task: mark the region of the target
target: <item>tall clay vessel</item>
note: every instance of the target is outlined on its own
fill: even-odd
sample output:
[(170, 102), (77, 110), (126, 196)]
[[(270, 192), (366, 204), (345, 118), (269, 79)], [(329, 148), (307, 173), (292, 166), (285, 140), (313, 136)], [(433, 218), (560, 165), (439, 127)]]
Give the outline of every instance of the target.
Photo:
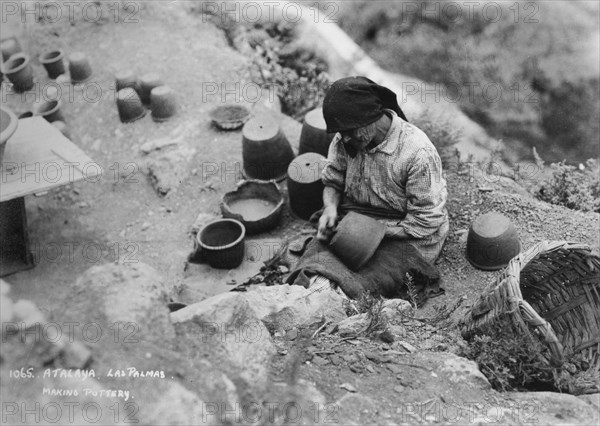
[(311, 215), (323, 207), (323, 202), (322, 195), (324, 186), (321, 180), (321, 173), (327, 160), (321, 154), (309, 152), (298, 156), (290, 164), (288, 168), (288, 189), (290, 209), (297, 216), (305, 220), (309, 220)]
[(303, 154), (307, 152), (316, 152), (327, 158), (329, 146), (335, 134), (327, 133), (326, 128), (326, 124), (323, 116), (323, 112), (322, 108), (317, 108), (306, 114), (302, 128), (299, 145), (299, 154)]
[(281, 130), (277, 122), (268, 116), (264, 115), (260, 115), (249, 120), (244, 126), (242, 132), (243, 136), (242, 141), (243, 170), (246, 177), (254, 179), (265, 180), (280, 180), (284, 178), (289, 165), (294, 158), (294, 153), (288, 140), (285, 135)]

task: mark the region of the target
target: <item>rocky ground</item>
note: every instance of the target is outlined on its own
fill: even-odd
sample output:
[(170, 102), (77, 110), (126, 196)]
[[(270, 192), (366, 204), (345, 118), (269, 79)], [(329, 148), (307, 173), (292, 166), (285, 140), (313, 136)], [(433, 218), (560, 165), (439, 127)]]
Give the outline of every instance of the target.
[[(3, 336), (1, 373), (3, 410), (7, 423), (30, 423), (22, 410), (40, 402), (40, 422), (50, 423), (57, 403), (67, 414), (68, 403), (77, 403), (74, 423), (89, 423), (93, 415), (80, 409), (87, 404), (100, 404), (101, 424), (124, 423), (137, 418), (141, 424), (208, 424), (240, 421), (263, 424), (297, 423), (380, 424), (425, 423), (597, 423), (598, 396), (580, 397), (550, 393), (500, 393), (493, 390), (474, 364), (454, 354), (464, 343), (452, 325), (499, 274), (475, 270), (464, 258), (466, 231), (475, 216), (494, 209), (507, 215), (516, 224), (525, 250), (542, 240), (572, 240), (598, 247), (599, 214), (581, 213), (535, 201), (520, 184), (535, 182), (535, 173), (514, 180), (484, 174), (480, 169), (458, 164), (447, 164), (451, 232), (438, 264), (447, 294), (414, 313), (405, 302), (389, 302), (387, 314), (393, 324), (391, 344), (355, 333), (359, 318), (346, 319), (344, 297), (331, 288), (266, 287), (247, 293), (222, 293), (236, 272), (214, 273), (185, 264), (193, 245), (189, 232), (198, 214), (218, 214), (221, 194), (233, 188), (240, 178), (241, 132), (222, 132), (211, 126), (207, 111), (222, 103), (221, 84), (245, 83), (246, 58), (231, 48), (222, 32), (193, 11), (189, 4), (142, 3), (135, 23), (89, 22), (26, 25), (20, 34), (33, 56), (55, 43), (71, 51), (86, 51), (94, 67), (94, 82), (104, 89), (102, 98), (91, 102), (77, 87), (74, 100), (63, 107), (72, 140), (105, 169), (98, 182), (80, 182), (40, 198), (27, 197), (28, 227), (37, 267), (8, 277), (2, 290), (3, 318), (26, 327)], [(133, 124), (120, 124), (110, 88), (115, 71), (125, 68), (158, 72), (176, 92), (181, 106), (177, 117), (163, 124), (153, 123), (149, 116)], [(305, 229), (305, 224), (286, 213), (279, 227), (254, 241), (272, 247)], [(297, 147), (300, 125), (260, 102), (255, 111), (273, 111), (293, 145)], [(450, 306), (464, 298), (445, 329), (418, 319), (433, 317), (443, 303)], [(96, 378), (55, 377), (47, 368), (93, 368)], [(7, 102), (17, 113), (29, 109), (34, 98), (7, 94)], [(265, 250), (243, 269), (248, 276), (273, 253)], [(189, 306), (170, 315), (167, 302), (184, 298)], [(44, 394), (43, 388), (77, 390), (78, 396)], [(49, 323), (57, 323), (67, 339), (52, 339)], [(24, 335), (23, 330), (38, 321), (39, 333)], [(41, 82), (48, 83), (38, 63), (35, 74)], [(68, 323), (75, 323), (74, 335), (66, 333)], [(106, 397), (102, 389), (122, 390)], [(59, 423), (69, 423), (63, 413)]]

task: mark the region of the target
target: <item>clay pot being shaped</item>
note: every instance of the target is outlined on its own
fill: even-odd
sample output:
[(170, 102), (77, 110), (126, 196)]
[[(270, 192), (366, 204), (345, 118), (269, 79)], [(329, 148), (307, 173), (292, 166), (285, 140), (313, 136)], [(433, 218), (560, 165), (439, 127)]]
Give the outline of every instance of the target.
[(274, 179), (278, 181), (284, 179), (286, 175), (287, 169), (294, 157), (294, 153), (288, 140), (280, 129), (278, 124), (271, 118), (265, 115), (261, 115), (250, 119), (244, 126), (242, 132), (243, 136), (242, 141), (243, 172), (246, 177), (254, 179), (265, 180), (270, 180)]
[(9, 139), (14, 133), (18, 126), (18, 119), (12, 110), (4, 107), (0, 107), (0, 163), (2, 162), (6, 146)]
[(117, 106), (120, 119), (122, 123), (131, 123), (145, 116), (146, 110), (143, 106), (141, 101), (136, 91), (132, 88), (126, 88), (117, 92)]
[(232, 269), (237, 267), (242, 263), (245, 252), (245, 228), (242, 223), (234, 219), (219, 219), (209, 223), (197, 233), (197, 242), (202, 252), (202, 256), (212, 268), (225, 269)]
[(149, 105), (151, 102), (151, 91), (155, 88), (164, 85), (160, 77), (157, 73), (148, 73), (140, 76), (140, 90), (139, 94), (142, 101), (145, 105)]
[(46, 101), (42, 101), (38, 103), (34, 104), (34, 115), (40, 116), (44, 117), (47, 121), (51, 123), (58, 120), (61, 121), (65, 121), (60, 109), (62, 102), (61, 100), (48, 100)]
[(46, 70), (48, 75), (52, 79), (56, 79), (60, 75), (65, 73), (64, 56), (64, 52), (61, 50), (51, 50), (53, 51), (46, 52), (40, 55), (39, 60)]
[(223, 217), (236, 219), (242, 223), (249, 235), (255, 234), (269, 230), (275, 227), (279, 223), (283, 209), (284, 198), (278, 186), (273, 182), (269, 182), (254, 180), (246, 180), (239, 183), (236, 190), (225, 194), (222, 199), (221, 206)]
[(34, 75), (30, 57), (24, 53), (17, 53), (14, 54), (2, 64), (2, 71), (13, 85), (16, 92), (24, 92), (31, 89), (34, 85)]
[(133, 88), (139, 95), (141, 91), (139, 83), (136, 74), (131, 70), (124, 70), (115, 74), (115, 78), (116, 90), (119, 91), (125, 88)]
[(497, 270), (507, 266), (511, 259), (519, 254), (522, 248), (517, 231), (513, 223), (505, 216), (496, 212), (489, 212), (476, 218), (470, 228), (467, 240), (467, 258), (474, 267), (484, 270)]
[(326, 163), (325, 157), (320, 154), (312, 152), (308, 152), (297, 157), (290, 163), (287, 173), (288, 177), (288, 190), (290, 209), (297, 216), (305, 220), (309, 220), (311, 215), (323, 207), (323, 192), (324, 186), (321, 180), (321, 173)]
[(0, 42), (0, 48), (2, 55), (2, 61), (4, 62), (8, 60), (11, 56), (22, 51), (20, 44), (14, 36), (9, 38), (3, 39)]
[(353, 212), (349, 212), (339, 223), (333, 236), (329, 244), (329, 248), (351, 271), (357, 271), (369, 261), (374, 254), (384, 237), (386, 229), (385, 225), (368, 216)]
[(91, 66), (87, 57), (84, 53), (80, 52), (73, 52), (69, 57), (69, 70), (72, 83), (79, 83), (83, 82), (89, 78), (92, 74), (92, 70)]
[(299, 155), (308, 152), (313, 152), (318, 153), (325, 157), (327, 157), (330, 144), (336, 133), (327, 133), (325, 120), (323, 116), (323, 112), (322, 108), (317, 108), (306, 114), (302, 128), (299, 145)]
[(151, 101), (152, 119), (157, 122), (165, 121), (175, 115), (177, 110), (177, 105), (174, 93), (170, 87), (166, 86), (158, 86), (151, 90)]

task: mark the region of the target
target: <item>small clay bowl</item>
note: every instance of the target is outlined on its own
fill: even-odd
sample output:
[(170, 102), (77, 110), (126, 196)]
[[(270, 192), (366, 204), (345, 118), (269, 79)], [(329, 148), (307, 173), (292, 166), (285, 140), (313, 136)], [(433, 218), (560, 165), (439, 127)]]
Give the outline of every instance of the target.
[(1, 65), (2, 72), (14, 86), (15, 91), (20, 92), (24, 92), (34, 87), (34, 75), (30, 56), (25, 53), (20, 52), (12, 55)]
[(202, 256), (212, 268), (225, 269), (232, 269), (238, 267), (243, 261), (245, 250), (245, 237), (246, 231), (244, 225), (235, 219), (226, 218), (216, 220), (209, 223), (200, 230), (196, 236), (198, 245), (202, 251)]
[(44, 53), (39, 56), (39, 60), (46, 70), (48, 75), (50, 79), (55, 79), (61, 74), (65, 73), (64, 56), (65, 56), (63, 51), (59, 49), (50, 51)]
[(63, 102), (59, 99), (55, 99), (53, 100), (45, 100), (38, 103), (34, 104), (33, 111), (35, 116), (41, 116), (51, 123), (55, 121), (65, 121), (60, 109)]
[(87, 57), (84, 53), (80, 52), (73, 52), (69, 57), (69, 70), (72, 83), (80, 83), (86, 81), (92, 74), (92, 70), (91, 66)]
[(174, 93), (170, 87), (166, 86), (158, 86), (151, 90), (151, 108), (152, 112), (151, 114), (154, 121), (160, 122), (165, 121), (172, 117), (176, 113), (177, 107)]
[(239, 183), (236, 190), (227, 193), (222, 197), (221, 208), (223, 217), (235, 219), (241, 222), (245, 227), (248, 234), (255, 234), (269, 230), (277, 226), (281, 218), (284, 202), (284, 198), (278, 186), (273, 182), (268, 182), (256, 180), (246, 180)]
[(517, 231), (514, 225), (506, 216), (496, 212), (489, 212), (476, 218), (470, 228), (467, 240), (467, 259), (474, 267), (484, 270), (497, 270), (507, 266), (510, 260), (514, 257), (518, 255), (522, 248)]
[(241, 105), (231, 104), (217, 107), (210, 111), (209, 115), (215, 126), (222, 130), (235, 130), (241, 128), (250, 117), (250, 113), (247, 108)]
[(120, 119), (122, 123), (131, 123), (145, 116), (146, 110), (143, 106), (141, 101), (137, 93), (134, 89), (129, 87), (121, 90), (117, 93), (117, 106)]
[(145, 105), (149, 105), (151, 102), (151, 91), (156, 87), (162, 86), (163, 83), (160, 77), (157, 73), (146, 73), (140, 77), (140, 97), (142, 101)]
[(2, 161), (7, 142), (17, 129), (18, 125), (18, 119), (12, 110), (4, 107), (0, 107), (0, 164)]
[(333, 236), (329, 244), (329, 248), (351, 271), (357, 271), (369, 261), (374, 254), (385, 235), (386, 227), (385, 225), (368, 216), (353, 212), (349, 212), (339, 223)]
[(131, 70), (124, 70), (115, 74), (115, 78), (116, 90), (119, 91), (123, 89), (128, 87), (133, 88), (136, 92), (140, 93), (140, 87), (136, 74)]

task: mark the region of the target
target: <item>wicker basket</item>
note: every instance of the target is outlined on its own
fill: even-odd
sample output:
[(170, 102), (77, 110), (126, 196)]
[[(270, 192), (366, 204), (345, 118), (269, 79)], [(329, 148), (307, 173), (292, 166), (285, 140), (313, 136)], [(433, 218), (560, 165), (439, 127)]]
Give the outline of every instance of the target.
[[(521, 333), (542, 343), (544, 350), (539, 357), (557, 370), (558, 375), (565, 370), (575, 374), (568, 384), (569, 389), (575, 393), (598, 392), (600, 362), (600, 258), (592, 254), (588, 245), (563, 242), (542, 242), (512, 259), (509, 264), (492, 286), (485, 291), (459, 324), (463, 337), (468, 339), (489, 329), (491, 325), (509, 320), (514, 332)], [(570, 389), (576, 381), (580, 389)], [(574, 370), (573, 363), (580, 367)]]

